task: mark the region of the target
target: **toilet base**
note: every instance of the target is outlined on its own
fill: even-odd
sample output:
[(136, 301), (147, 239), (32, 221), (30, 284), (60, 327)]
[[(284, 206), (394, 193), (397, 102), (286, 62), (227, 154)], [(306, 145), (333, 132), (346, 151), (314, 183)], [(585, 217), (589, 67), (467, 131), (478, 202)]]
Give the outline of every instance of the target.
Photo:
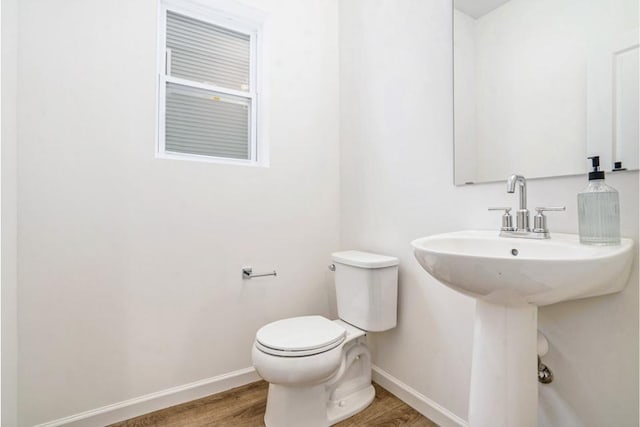
[(337, 402), (330, 402), (327, 411), (329, 426), (344, 420), (361, 411), (369, 405), (371, 404), (375, 397), (375, 391), (374, 386), (370, 385), (366, 388), (358, 391)]
[(269, 384), (267, 407), (264, 420), (267, 427), (327, 427), (346, 419), (364, 409), (374, 400), (375, 391), (372, 385), (357, 391), (337, 401), (326, 401), (326, 389), (324, 384), (307, 387), (292, 387)]
[(328, 425), (326, 422), (326, 410), (324, 396), (325, 390), (323, 384), (307, 387), (292, 387), (275, 384), (270, 384), (269, 386), (266, 410), (264, 419), (266, 427), (297, 427), (301, 426), (316, 427), (324, 427)]

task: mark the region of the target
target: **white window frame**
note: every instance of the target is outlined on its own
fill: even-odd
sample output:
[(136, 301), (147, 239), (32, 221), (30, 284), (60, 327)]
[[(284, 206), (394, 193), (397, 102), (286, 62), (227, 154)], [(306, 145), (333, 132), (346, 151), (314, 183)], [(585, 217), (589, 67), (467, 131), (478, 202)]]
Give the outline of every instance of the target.
[[(228, 0), (208, 0), (206, 4), (190, 0), (161, 0), (159, 4), (158, 21), (157, 74), (157, 101), (156, 158), (268, 167), (269, 161), (266, 133), (266, 113), (265, 104), (266, 92), (263, 86), (266, 73), (263, 58), (266, 15), (262, 12)], [(192, 88), (208, 90), (249, 99), (251, 104), (249, 122), (249, 159), (237, 159), (167, 151), (165, 143), (166, 93), (167, 83), (173, 83)], [(168, 10), (172, 12), (248, 35), (250, 39), (250, 73), (249, 90), (245, 92), (194, 81), (169, 75), (166, 46), (166, 27)]]

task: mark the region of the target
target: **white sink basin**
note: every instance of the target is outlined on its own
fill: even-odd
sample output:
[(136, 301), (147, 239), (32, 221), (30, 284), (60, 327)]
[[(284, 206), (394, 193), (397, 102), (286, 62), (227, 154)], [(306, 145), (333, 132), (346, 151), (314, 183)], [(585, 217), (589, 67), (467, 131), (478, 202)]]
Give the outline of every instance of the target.
[(490, 302), (508, 304), (523, 302), (540, 306), (580, 298), (602, 295), (617, 292), (623, 289), (628, 279), (633, 259), (632, 254), (633, 240), (624, 238), (619, 246), (596, 246), (580, 244), (577, 235), (553, 233), (551, 239), (537, 240), (499, 237), (497, 231), (460, 231), (417, 239), (412, 242), (415, 255), (422, 267), (435, 278), (449, 287), (465, 294)]
[(412, 242), (416, 258), (425, 270), (449, 288), (477, 298), (471, 375), (468, 423), (470, 427), (537, 427), (538, 386), (537, 381), (537, 306), (617, 292), (623, 289), (629, 277), (633, 258), (633, 240), (625, 239), (617, 246), (599, 246), (581, 245), (576, 235), (552, 233), (551, 239), (539, 240), (499, 237), (497, 231), (463, 231), (422, 238)]

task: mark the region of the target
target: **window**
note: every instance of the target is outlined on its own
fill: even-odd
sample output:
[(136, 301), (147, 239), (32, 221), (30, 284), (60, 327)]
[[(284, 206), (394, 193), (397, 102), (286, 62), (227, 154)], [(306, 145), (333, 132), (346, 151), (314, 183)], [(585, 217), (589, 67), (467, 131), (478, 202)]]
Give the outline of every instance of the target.
[(157, 157), (259, 165), (266, 165), (266, 146), (259, 124), (259, 118), (263, 113), (261, 106), (262, 96), (259, 90), (259, 52), (262, 23), (253, 16), (244, 16), (182, 0), (165, 0), (161, 5), (159, 40), (158, 136)]

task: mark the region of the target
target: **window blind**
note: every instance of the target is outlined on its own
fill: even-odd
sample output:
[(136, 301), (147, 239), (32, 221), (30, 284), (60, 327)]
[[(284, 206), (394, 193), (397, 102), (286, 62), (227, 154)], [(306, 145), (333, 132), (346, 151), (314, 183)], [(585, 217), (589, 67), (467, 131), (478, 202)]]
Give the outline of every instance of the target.
[(250, 159), (249, 147), (250, 99), (167, 82), (166, 86), (165, 149), (172, 152), (238, 159)]
[(250, 91), (250, 36), (206, 22), (168, 11), (167, 13), (166, 40), (168, 66), (167, 74), (194, 81), (241, 91)]

